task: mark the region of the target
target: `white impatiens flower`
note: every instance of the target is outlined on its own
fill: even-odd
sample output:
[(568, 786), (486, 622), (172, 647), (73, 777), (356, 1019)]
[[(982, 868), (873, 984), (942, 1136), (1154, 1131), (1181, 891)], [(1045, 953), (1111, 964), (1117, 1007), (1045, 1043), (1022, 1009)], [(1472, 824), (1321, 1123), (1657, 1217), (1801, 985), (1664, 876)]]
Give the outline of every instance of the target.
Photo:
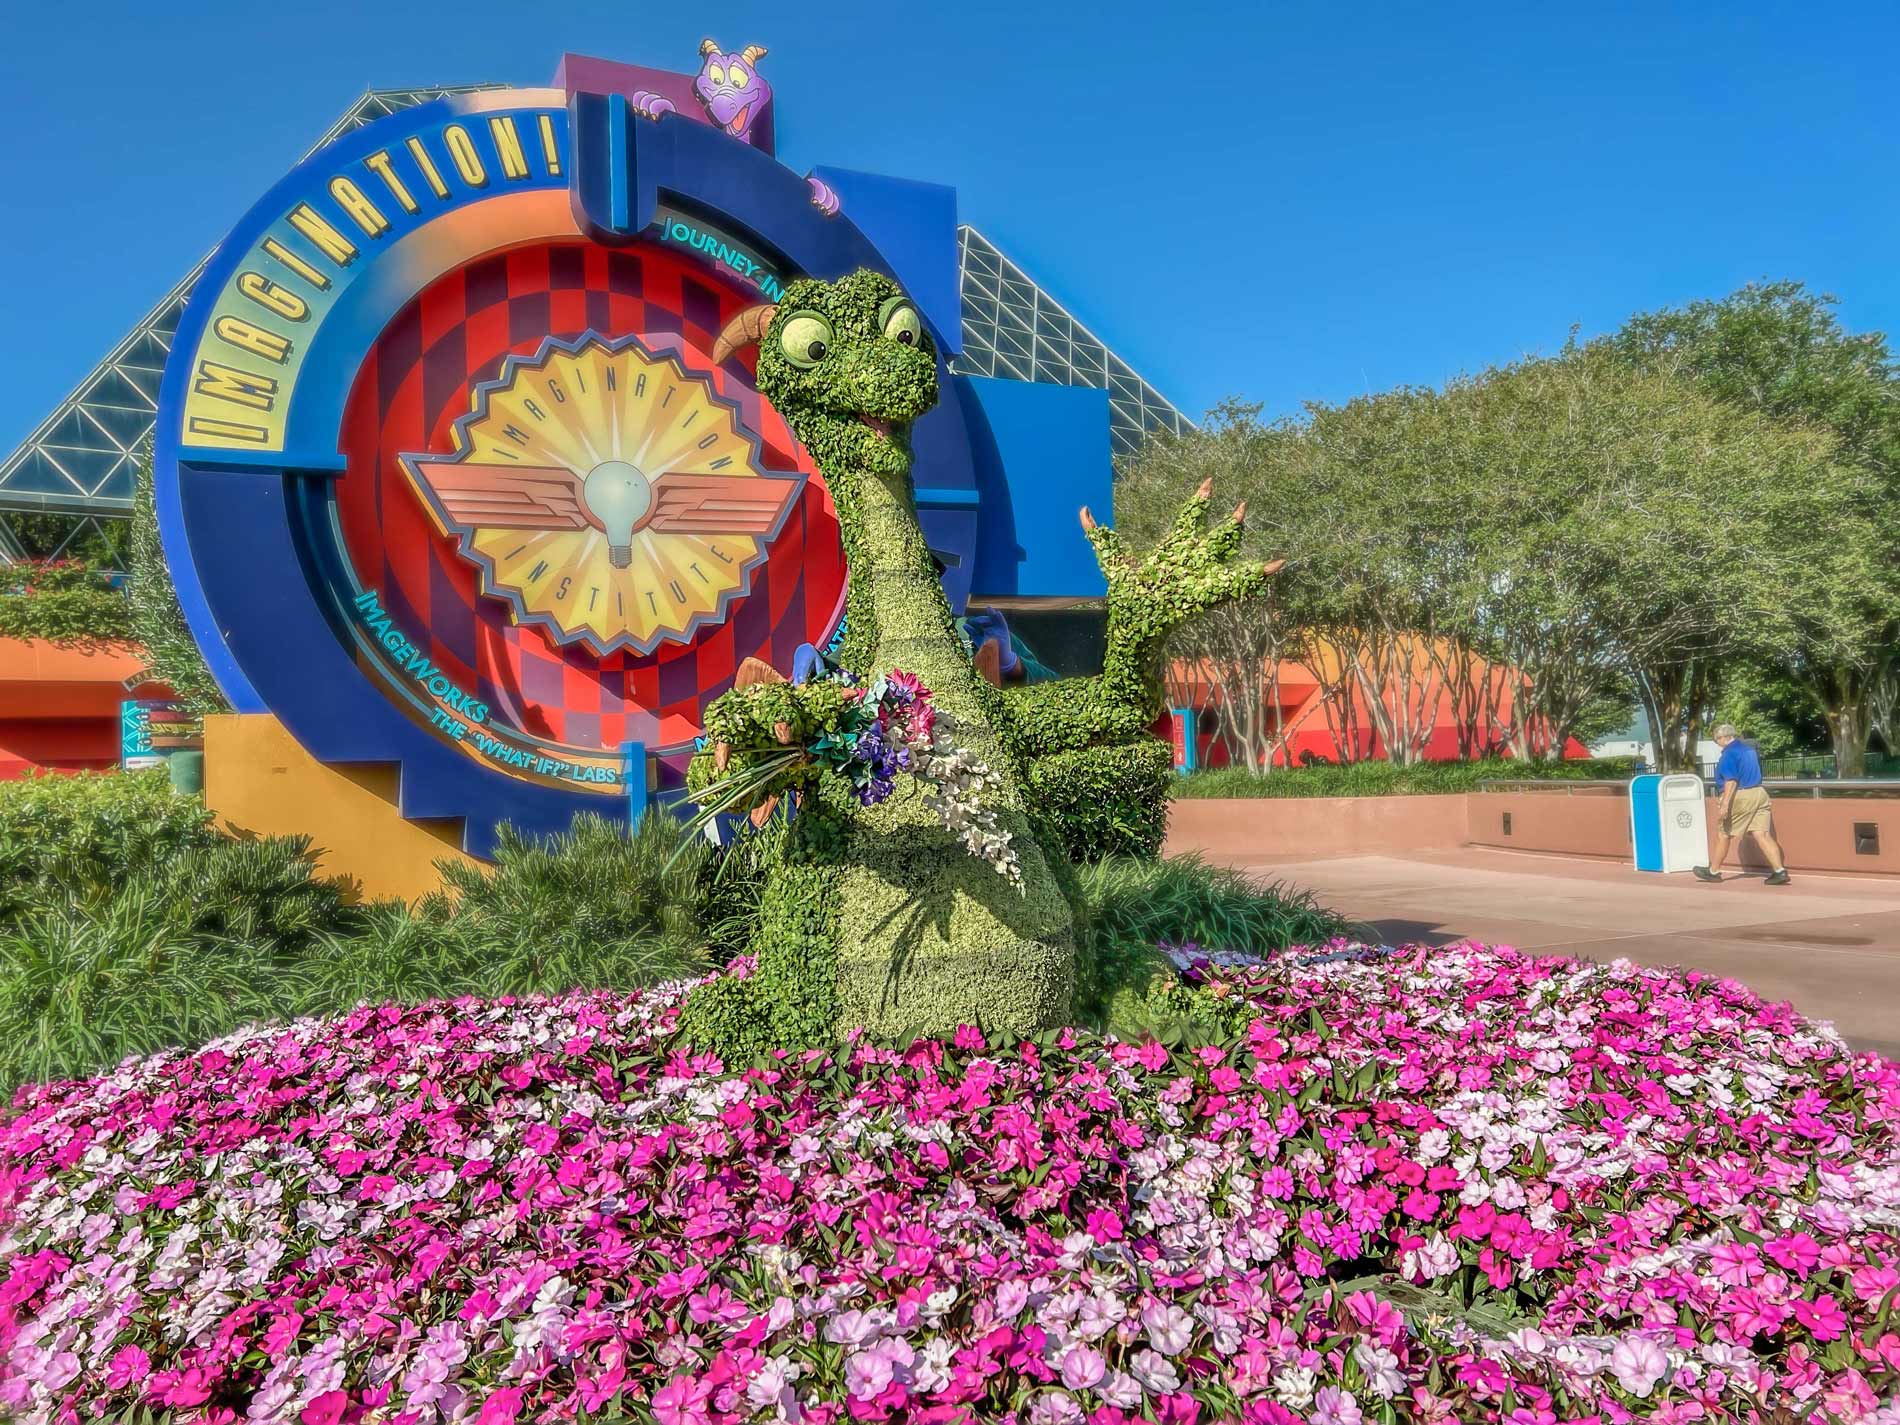
[(1611, 1354), (1610, 1368), (1619, 1383), (1627, 1392), (1645, 1399), (1668, 1369), (1667, 1358), (1661, 1346), (1645, 1337), (1631, 1335), (1618, 1342)]
[(1180, 1388), (1180, 1377), (1171, 1361), (1152, 1350), (1142, 1350), (1134, 1355), (1129, 1363), (1130, 1370), (1135, 1378), (1150, 1391), (1162, 1394), (1171, 1394)]
[(1274, 1376), (1272, 1380), (1272, 1390), (1275, 1397), (1280, 1403), (1294, 1409), (1303, 1409), (1312, 1401), (1317, 1381), (1316, 1373), (1311, 1369), (1289, 1366)]
[(757, 1410), (770, 1413), (770, 1418), (781, 1421), (798, 1419), (800, 1412), (794, 1385), (802, 1369), (796, 1362), (785, 1357), (772, 1357), (767, 1359), (746, 1387), (746, 1400)]
[(1390, 1399), (1404, 1389), (1405, 1379), (1395, 1353), (1371, 1341), (1363, 1340), (1353, 1346), (1352, 1357), (1364, 1375), (1367, 1388), (1383, 1399)]
[(1156, 1302), (1144, 1308), (1141, 1314), (1142, 1324), (1155, 1348), (1166, 1356), (1177, 1356), (1187, 1349), (1194, 1333), (1194, 1321), (1187, 1313), (1171, 1303)]

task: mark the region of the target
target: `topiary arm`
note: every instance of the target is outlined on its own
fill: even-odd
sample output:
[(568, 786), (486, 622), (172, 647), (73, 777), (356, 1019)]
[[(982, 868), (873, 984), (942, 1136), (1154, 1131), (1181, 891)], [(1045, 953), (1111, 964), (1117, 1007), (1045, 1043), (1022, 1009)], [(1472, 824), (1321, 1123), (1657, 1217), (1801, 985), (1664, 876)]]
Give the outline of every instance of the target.
[[(734, 688), (708, 704), (704, 720), (706, 751), (696, 754), (687, 765), (687, 790), (695, 794), (732, 779), (771, 758), (781, 757), (787, 747), (807, 747), (842, 728), (850, 696), (846, 687), (829, 679), (794, 685), (755, 658), (744, 661)], [(781, 775), (751, 800), (762, 806), (787, 790), (809, 783), (821, 770), (818, 764), (802, 759), (786, 767)]]
[(1205, 528), (1213, 490), (1209, 479), (1178, 510), (1167, 534), (1142, 558), (1130, 555), (1116, 530), (1096, 522), (1087, 507), (1079, 515), (1107, 582), (1108, 628), (1103, 673), (1097, 677), (1061, 680), (1004, 689), (1004, 697), (1026, 752), (1035, 755), (1132, 740), (1146, 731), (1164, 708), (1163, 652), (1169, 636), (1190, 618), (1230, 600), (1257, 596), (1282, 563), (1235, 562), (1244, 534), (1245, 501), (1211, 529)]

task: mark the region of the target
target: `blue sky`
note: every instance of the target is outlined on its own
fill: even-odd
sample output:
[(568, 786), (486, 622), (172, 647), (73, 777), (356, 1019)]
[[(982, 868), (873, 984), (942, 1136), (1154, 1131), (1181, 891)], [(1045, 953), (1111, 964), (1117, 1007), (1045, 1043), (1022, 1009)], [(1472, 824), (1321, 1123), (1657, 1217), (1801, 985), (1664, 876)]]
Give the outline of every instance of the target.
[(1900, 6), (1289, 5), (957, 3), (685, 4), (335, 2), (296, 11), (243, 3), (101, 3), (10, 7), (0, 57), (10, 140), (1, 147), (0, 453), (11, 447), (364, 88), (489, 80), (544, 84), (563, 49), (689, 69), (701, 34), (771, 48), (762, 69), (779, 90), (780, 156), (800, 170), (820, 162), (955, 184), (964, 213), (1191, 415), (1231, 393), (1282, 411), (1402, 383), (1429, 383), (1612, 327), (1632, 311), (1725, 292), (1751, 278), (1793, 276), (1839, 295), (1854, 330), (1900, 328), (1900, 123), (1891, 88)]

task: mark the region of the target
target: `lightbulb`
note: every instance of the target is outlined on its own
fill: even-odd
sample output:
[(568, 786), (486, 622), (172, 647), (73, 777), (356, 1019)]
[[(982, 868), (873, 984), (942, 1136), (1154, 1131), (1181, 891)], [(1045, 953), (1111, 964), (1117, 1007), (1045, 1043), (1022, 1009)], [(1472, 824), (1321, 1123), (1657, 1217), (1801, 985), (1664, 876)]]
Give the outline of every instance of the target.
[(650, 484), (637, 468), (623, 460), (609, 460), (594, 467), (583, 481), (582, 499), (608, 537), (610, 564), (617, 569), (630, 566), (632, 531), (648, 516), (653, 500)]

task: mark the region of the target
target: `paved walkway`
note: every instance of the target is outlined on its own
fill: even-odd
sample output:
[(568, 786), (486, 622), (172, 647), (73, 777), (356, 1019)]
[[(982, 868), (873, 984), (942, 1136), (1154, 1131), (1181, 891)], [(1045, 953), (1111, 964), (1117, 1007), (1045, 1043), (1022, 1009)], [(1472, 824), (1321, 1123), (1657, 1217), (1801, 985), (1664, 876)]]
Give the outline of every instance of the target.
[(1314, 860), (1276, 859), (1231, 862), (1266, 877), (1306, 887), (1385, 943), (1445, 943), (1467, 939), (1609, 959), (1687, 966), (1738, 979), (1769, 998), (1789, 1000), (1810, 1017), (1831, 1021), (1851, 1043), (1900, 1058), (1900, 880), (1807, 874), (1786, 887), (1767, 887), (1757, 874), (1736, 875), (1718, 885), (1705, 885), (1686, 875), (1656, 876), (1599, 861), (1468, 847), (1440, 852), (1373, 855)]

